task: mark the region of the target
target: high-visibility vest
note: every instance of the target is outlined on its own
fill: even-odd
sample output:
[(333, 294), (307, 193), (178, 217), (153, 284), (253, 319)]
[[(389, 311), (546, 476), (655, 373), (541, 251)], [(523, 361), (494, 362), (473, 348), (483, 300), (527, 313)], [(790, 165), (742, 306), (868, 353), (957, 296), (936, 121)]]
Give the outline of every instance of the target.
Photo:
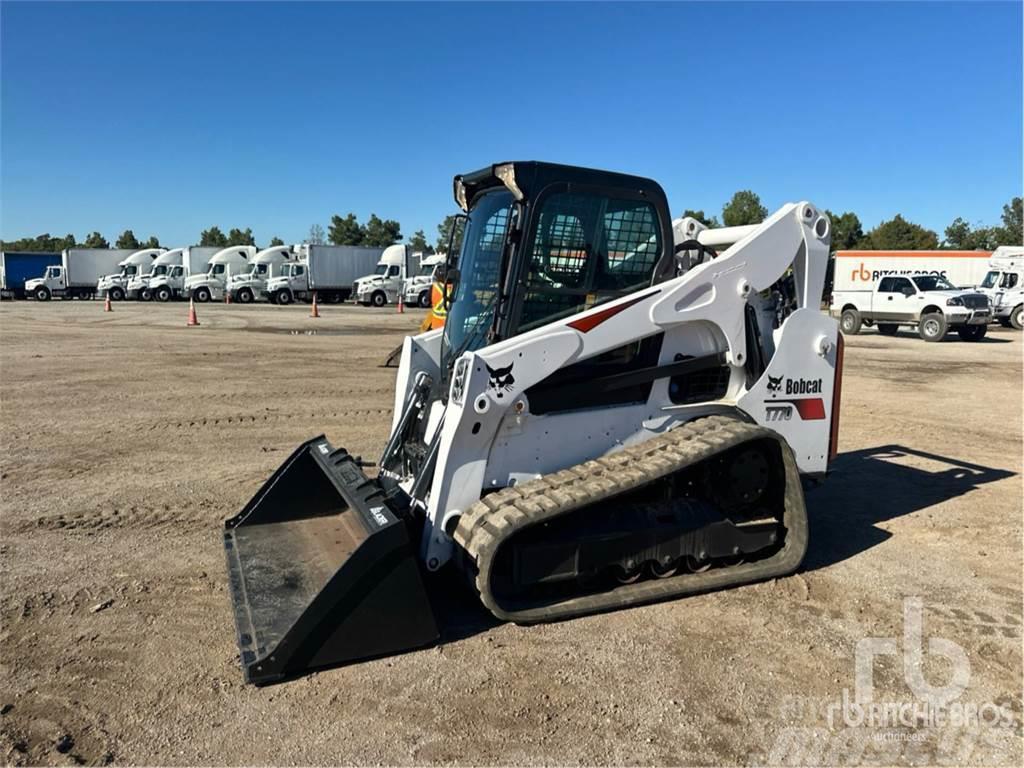
[(444, 326), (447, 313), (444, 304), (444, 289), (440, 282), (434, 281), (431, 287), (431, 308), (424, 320), (421, 326), (421, 331), (440, 329)]

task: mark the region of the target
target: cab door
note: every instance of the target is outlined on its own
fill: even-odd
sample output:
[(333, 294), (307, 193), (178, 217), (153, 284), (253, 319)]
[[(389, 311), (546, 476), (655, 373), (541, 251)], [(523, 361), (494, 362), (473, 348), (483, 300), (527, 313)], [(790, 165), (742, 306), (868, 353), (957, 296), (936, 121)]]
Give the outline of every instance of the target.
[(919, 301), (918, 294), (913, 284), (908, 278), (892, 276), (883, 278), (879, 285), (878, 296), (878, 306), (875, 312), (875, 319), (879, 321), (890, 321), (905, 322), (916, 318)]

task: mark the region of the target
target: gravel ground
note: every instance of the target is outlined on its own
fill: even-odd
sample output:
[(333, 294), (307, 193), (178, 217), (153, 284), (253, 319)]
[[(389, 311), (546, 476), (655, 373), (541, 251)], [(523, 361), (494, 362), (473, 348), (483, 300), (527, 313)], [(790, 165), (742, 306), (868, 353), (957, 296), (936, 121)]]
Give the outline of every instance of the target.
[[(373, 458), (382, 450), (390, 422), (394, 371), (376, 366), (422, 316), (348, 306), (326, 306), (316, 321), (305, 307), (200, 306), (200, 328), (184, 328), (185, 306), (118, 303), (109, 315), (98, 302), (21, 303), (0, 305), (0, 507), (2, 598), (0, 605), (0, 754), (8, 764), (908, 764), (1021, 765), (1022, 704), (1021, 336), (998, 327), (981, 343), (926, 344), (909, 331), (889, 339), (869, 330), (848, 341), (839, 457), (826, 484), (807, 493), (812, 539), (803, 570), (787, 579), (530, 629), (494, 623), (454, 587), (444, 643), (431, 649), (328, 671), (262, 690), (241, 684), (219, 530), (298, 443), (322, 431), (337, 445)], [(876, 658), (873, 701), (911, 705), (902, 725), (858, 723), (856, 707), (842, 708), (844, 691), (855, 692), (855, 648), (865, 638), (890, 638), (897, 653)], [(966, 670), (967, 687), (941, 712), (968, 720), (937, 725), (903, 666), (916, 642), (905, 634), (905, 597), (922, 605), (925, 682), (940, 687)]]

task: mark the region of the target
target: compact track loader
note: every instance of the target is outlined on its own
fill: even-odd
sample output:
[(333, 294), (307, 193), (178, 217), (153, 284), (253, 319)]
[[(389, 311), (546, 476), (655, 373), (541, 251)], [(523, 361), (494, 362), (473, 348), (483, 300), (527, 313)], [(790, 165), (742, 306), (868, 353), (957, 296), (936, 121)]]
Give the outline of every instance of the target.
[(509, 162), (454, 178), (454, 196), (466, 217), (461, 253), (453, 254), (445, 280), (452, 292), (445, 327), (405, 339), (399, 366), (391, 434), (373, 479), (364, 474), (366, 464), (320, 435), (299, 447), (239, 514), (226, 522), (224, 536), (241, 660), (246, 680), (264, 684), (315, 668), (422, 647), (440, 637), (431, 600), (439, 588), (436, 571), (457, 568), (485, 606), (499, 618), (529, 625), (776, 577), (795, 571), (806, 551), (808, 531), (801, 477), (823, 477), (836, 444), (842, 360), (837, 323), (819, 310), (829, 249), (830, 222), (809, 202), (785, 205), (759, 225), (709, 230), (692, 218), (671, 219), (664, 192), (656, 182), (635, 176), (536, 162)]

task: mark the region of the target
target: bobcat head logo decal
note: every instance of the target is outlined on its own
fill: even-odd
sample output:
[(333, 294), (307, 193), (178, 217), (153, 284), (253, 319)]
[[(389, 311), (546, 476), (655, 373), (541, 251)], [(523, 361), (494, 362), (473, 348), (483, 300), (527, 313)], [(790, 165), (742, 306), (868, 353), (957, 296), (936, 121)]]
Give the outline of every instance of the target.
[(488, 386), (496, 391), (498, 399), (502, 397), (504, 391), (511, 391), (515, 381), (512, 372), (514, 362), (505, 367), (496, 369), (486, 366), (489, 376), (489, 382)]
[(769, 374), (768, 381), (767, 390), (771, 392), (777, 392), (781, 389), (782, 383), (784, 376), (774, 377)]

